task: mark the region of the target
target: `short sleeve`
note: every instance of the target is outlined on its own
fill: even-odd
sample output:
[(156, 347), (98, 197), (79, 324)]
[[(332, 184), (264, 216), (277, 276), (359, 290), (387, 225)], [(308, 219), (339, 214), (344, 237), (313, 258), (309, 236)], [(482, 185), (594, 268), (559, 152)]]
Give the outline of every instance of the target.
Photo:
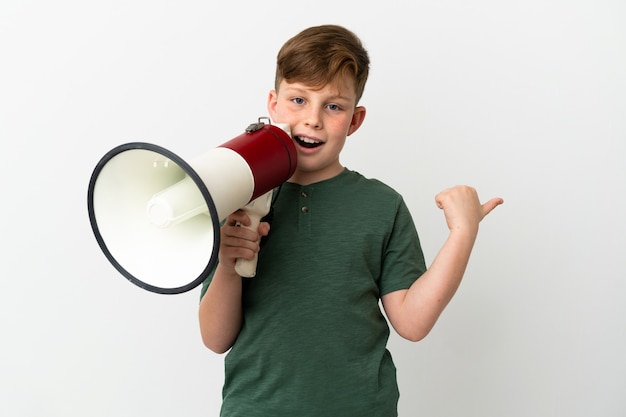
[(379, 287), (381, 296), (395, 291), (409, 288), (415, 280), (419, 278), (426, 270), (425, 260), (416, 229), (410, 213), (403, 199), (399, 197), (397, 208), (391, 231), (383, 256), (381, 270), (381, 277)]

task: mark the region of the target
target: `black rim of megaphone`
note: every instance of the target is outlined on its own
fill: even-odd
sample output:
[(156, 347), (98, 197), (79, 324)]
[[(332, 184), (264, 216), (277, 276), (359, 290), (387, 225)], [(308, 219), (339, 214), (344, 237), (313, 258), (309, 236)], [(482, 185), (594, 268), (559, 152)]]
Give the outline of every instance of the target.
[[(126, 278), (134, 284), (146, 290), (161, 294), (179, 294), (192, 290), (203, 282), (213, 269), (217, 260), (217, 253), (219, 249), (220, 233), (220, 223), (215, 205), (209, 192), (201, 178), (190, 165), (177, 155), (167, 149), (154, 144), (142, 142), (133, 142), (117, 146), (104, 155), (93, 171), (88, 188), (88, 210), (91, 226), (100, 247), (111, 264)], [(182, 168), (187, 175), (192, 179), (200, 191), (206, 203), (213, 223), (214, 243), (211, 255), (207, 265), (200, 275), (188, 284), (174, 288), (164, 288), (151, 285), (142, 281), (127, 271), (115, 258), (109, 250), (99, 230), (95, 216), (93, 199), (95, 184), (100, 173), (106, 164), (113, 158), (122, 152), (140, 149), (154, 151), (168, 158)]]

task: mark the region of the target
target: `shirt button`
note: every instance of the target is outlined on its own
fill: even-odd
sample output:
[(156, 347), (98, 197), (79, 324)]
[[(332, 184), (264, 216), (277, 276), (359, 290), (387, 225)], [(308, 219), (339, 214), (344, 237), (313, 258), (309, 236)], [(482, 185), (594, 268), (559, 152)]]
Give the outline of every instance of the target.
[(302, 190), (301, 195), (303, 198), (307, 198), (308, 196), (307, 192), (303, 191)]
[(303, 206), (301, 209), (301, 212), (305, 214), (307, 214), (309, 212), (309, 208), (307, 206)]

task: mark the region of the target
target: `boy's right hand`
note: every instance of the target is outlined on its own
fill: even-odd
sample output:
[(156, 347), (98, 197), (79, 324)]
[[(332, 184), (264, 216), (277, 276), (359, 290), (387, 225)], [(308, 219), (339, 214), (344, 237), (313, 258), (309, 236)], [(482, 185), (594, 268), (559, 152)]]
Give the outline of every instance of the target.
[(235, 267), (237, 259), (242, 258), (247, 260), (252, 259), (259, 250), (261, 237), (266, 236), (269, 232), (270, 225), (266, 222), (261, 222), (257, 231), (251, 230), (245, 227), (240, 227), (238, 224), (245, 226), (249, 226), (251, 222), (250, 218), (241, 208), (229, 216), (220, 230), (220, 237), (219, 260), (221, 266), (236, 274)]

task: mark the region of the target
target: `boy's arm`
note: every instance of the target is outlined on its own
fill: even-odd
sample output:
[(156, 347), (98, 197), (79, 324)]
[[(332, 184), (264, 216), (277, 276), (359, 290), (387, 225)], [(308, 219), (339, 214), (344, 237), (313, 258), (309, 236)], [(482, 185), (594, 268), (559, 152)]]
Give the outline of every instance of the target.
[(269, 233), (269, 223), (263, 223), (259, 224), (259, 231), (255, 232), (243, 227), (236, 227), (237, 222), (247, 226), (250, 224), (250, 218), (241, 210), (231, 214), (221, 228), (219, 262), (211, 282), (200, 302), (199, 311), (199, 318), (200, 330), (203, 342), (208, 348), (217, 353), (224, 353), (232, 346), (238, 335), (241, 328), (243, 315), (242, 308), (242, 279), (235, 270), (235, 265), (238, 258), (250, 259), (258, 252), (260, 237)]
[(242, 309), (241, 305), (242, 279), (238, 274), (233, 275), (226, 271), (220, 264), (217, 268), (212, 280), (200, 302), (199, 311), (199, 320), (201, 336), (205, 346), (217, 353), (224, 353), (232, 346), (240, 330), (242, 321)]
[(467, 265), (478, 230), (479, 222), (496, 207), (504, 202), (501, 198), (494, 198), (481, 206), (476, 192), (472, 187), (458, 186), (439, 193), (436, 197), (436, 202), (439, 208), (443, 209), (450, 232), (448, 238), (433, 261), (430, 267), (409, 289), (396, 291), (382, 296), (382, 303), (390, 322), (399, 335), (409, 340), (416, 341), (423, 339), (430, 331), (459, 286)]

